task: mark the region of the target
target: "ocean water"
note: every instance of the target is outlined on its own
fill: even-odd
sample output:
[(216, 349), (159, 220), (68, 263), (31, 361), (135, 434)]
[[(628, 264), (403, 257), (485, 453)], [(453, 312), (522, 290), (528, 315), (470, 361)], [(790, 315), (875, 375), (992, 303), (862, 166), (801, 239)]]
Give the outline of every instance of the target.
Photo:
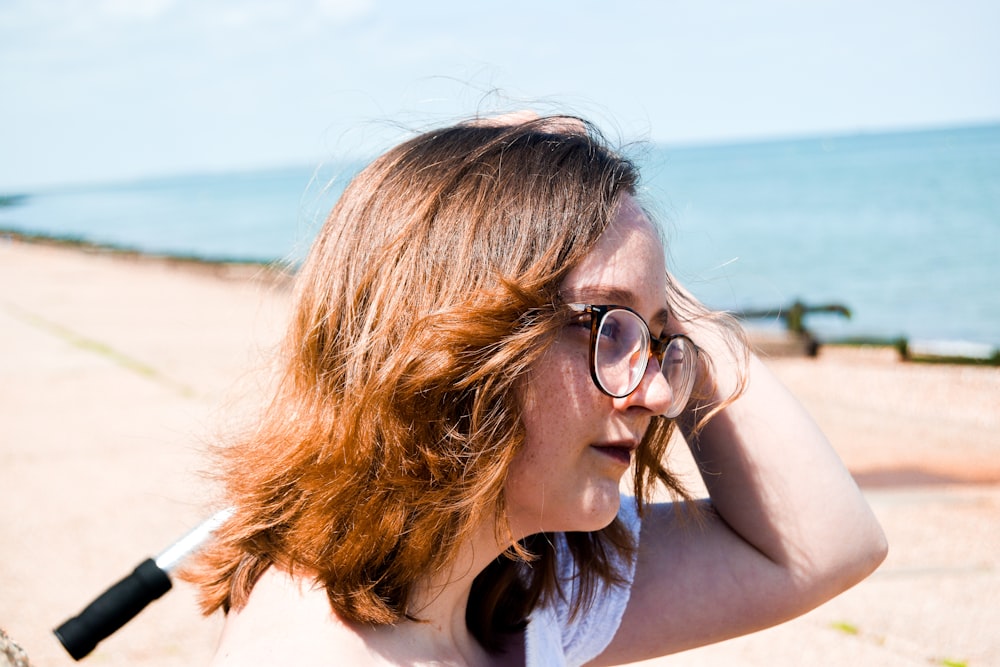
[(851, 309), (851, 320), (828, 315), (808, 318), (805, 324), (827, 338), (862, 336), (965, 341), (1000, 345), (1000, 125), (921, 132), (804, 139), (778, 142), (650, 151), (646, 170), (649, 194), (667, 228), (673, 269), (703, 301), (727, 309), (772, 308), (800, 300), (808, 305), (841, 304)]
[[(665, 229), (671, 270), (708, 305), (734, 310), (779, 309), (799, 300), (810, 306), (842, 304), (851, 310), (850, 320), (834, 315), (808, 315), (805, 324), (822, 338), (870, 337), (883, 338), (906, 337), (912, 341), (964, 341), (1000, 348), (1000, 124), (904, 133), (865, 134), (711, 146), (641, 146), (632, 153), (644, 170), (643, 199)], [(218, 259), (298, 262), (356, 163), (319, 169), (311, 167), (166, 178), (126, 183), (38, 191), (0, 210), (0, 229), (77, 239), (156, 253)], [(781, 326), (773, 317), (764, 326)]]
[(285, 261), (294, 263), (302, 259), (325, 214), (331, 208), (343, 186), (339, 175), (348, 173), (348, 168), (324, 171), (308, 167), (242, 172), (188, 175), (105, 185), (72, 187), (29, 193), (15, 205), (0, 208), (0, 229), (70, 239), (152, 253), (224, 261)]

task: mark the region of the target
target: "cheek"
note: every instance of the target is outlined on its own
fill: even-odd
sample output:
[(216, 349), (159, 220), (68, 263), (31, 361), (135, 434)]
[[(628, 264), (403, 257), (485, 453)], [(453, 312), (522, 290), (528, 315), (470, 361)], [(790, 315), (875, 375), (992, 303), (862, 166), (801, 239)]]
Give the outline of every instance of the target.
[(557, 342), (535, 366), (528, 375), (521, 392), (522, 412), (526, 433), (525, 452), (566, 439), (586, 421), (587, 416), (594, 414), (596, 389), (590, 379), (587, 351), (579, 346)]
[(598, 391), (590, 378), (586, 346), (581, 354), (570, 345), (556, 346), (530, 371), (521, 395), (526, 442), (510, 466), (505, 488), (508, 516), (515, 534), (521, 535), (554, 530), (594, 530), (607, 524), (617, 510), (617, 480), (611, 480), (609, 491), (603, 481), (607, 475), (595, 470), (590, 445), (601, 436), (610, 400)]
[(556, 343), (528, 374), (521, 392), (522, 418), (525, 430), (524, 446), (514, 459), (508, 477), (509, 490), (524, 493), (527, 489), (554, 484), (556, 480), (569, 475), (579, 457), (595, 437), (595, 422), (601, 415), (599, 402), (603, 395), (596, 390), (590, 378), (586, 348), (581, 354), (577, 346)]

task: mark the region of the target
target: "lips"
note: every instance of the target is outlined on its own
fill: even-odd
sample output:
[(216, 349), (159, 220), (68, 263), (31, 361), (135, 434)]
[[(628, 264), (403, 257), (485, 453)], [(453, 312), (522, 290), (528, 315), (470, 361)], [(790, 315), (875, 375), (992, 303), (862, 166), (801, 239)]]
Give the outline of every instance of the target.
[(620, 443), (607, 443), (599, 445), (592, 445), (593, 449), (606, 456), (626, 465), (630, 465), (632, 452), (638, 447), (634, 442), (622, 442)]

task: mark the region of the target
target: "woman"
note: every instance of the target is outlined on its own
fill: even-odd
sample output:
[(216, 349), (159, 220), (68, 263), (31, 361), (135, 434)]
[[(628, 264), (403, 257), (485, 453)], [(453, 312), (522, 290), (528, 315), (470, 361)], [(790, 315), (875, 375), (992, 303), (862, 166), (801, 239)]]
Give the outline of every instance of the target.
[[(631, 163), (607, 148), (595, 130), (572, 118), (514, 119), (461, 124), (423, 134), (387, 152), (358, 175), (337, 202), (298, 277), (293, 318), (284, 347), (284, 372), (272, 402), (254, 430), (224, 453), (227, 500), (238, 509), (188, 576), (201, 587), (206, 612), (224, 608), (228, 619), (215, 664), (490, 665), (618, 664), (670, 653), (756, 630), (803, 613), (867, 576), (885, 556), (884, 536), (848, 473), (803, 409), (744, 347), (734, 325), (698, 305), (667, 274), (661, 240), (636, 199), (637, 172)], [(693, 502), (662, 462), (668, 439), (678, 427), (700, 466), (711, 498)], [(663, 483), (676, 502), (651, 503), (651, 492)], [(620, 481), (630, 467), (634, 497), (619, 495)]]

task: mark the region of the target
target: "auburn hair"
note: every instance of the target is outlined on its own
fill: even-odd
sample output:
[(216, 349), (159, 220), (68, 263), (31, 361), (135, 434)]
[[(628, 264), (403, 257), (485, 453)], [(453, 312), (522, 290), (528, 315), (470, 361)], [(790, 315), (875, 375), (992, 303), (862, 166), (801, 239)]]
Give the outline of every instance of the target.
[[(221, 451), (226, 500), (236, 511), (184, 576), (199, 585), (204, 612), (242, 607), (259, 576), (272, 564), (316, 576), (337, 615), (359, 624), (388, 624), (407, 618), (415, 580), (447, 564), (482, 519), (495, 519), (499, 534), (506, 535), (504, 487), (508, 469), (525, 439), (516, 387), (565, 323), (557, 295), (564, 277), (591, 249), (611, 221), (622, 195), (636, 191), (638, 171), (630, 161), (609, 148), (595, 128), (576, 118), (547, 118), (514, 124), (469, 122), (424, 133), (384, 153), (356, 176), (336, 203), (296, 278), (293, 315), (283, 346), (281, 373), (272, 400), (251, 431)], [(520, 629), (540, 598), (559, 594), (551, 535), (523, 539), (478, 576), (469, 603), (466, 623), (487, 649), (498, 650), (506, 633)], [(617, 520), (601, 531), (564, 535), (580, 571), (576, 612), (585, 608), (601, 582), (620, 582), (614, 563), (636, 547)], [(649, 428), (635, 460), (635, 492), (641, 503), (657, 480), (682, 497), (683, 488), (661, 463), (674, 424), (657, 417)]]

